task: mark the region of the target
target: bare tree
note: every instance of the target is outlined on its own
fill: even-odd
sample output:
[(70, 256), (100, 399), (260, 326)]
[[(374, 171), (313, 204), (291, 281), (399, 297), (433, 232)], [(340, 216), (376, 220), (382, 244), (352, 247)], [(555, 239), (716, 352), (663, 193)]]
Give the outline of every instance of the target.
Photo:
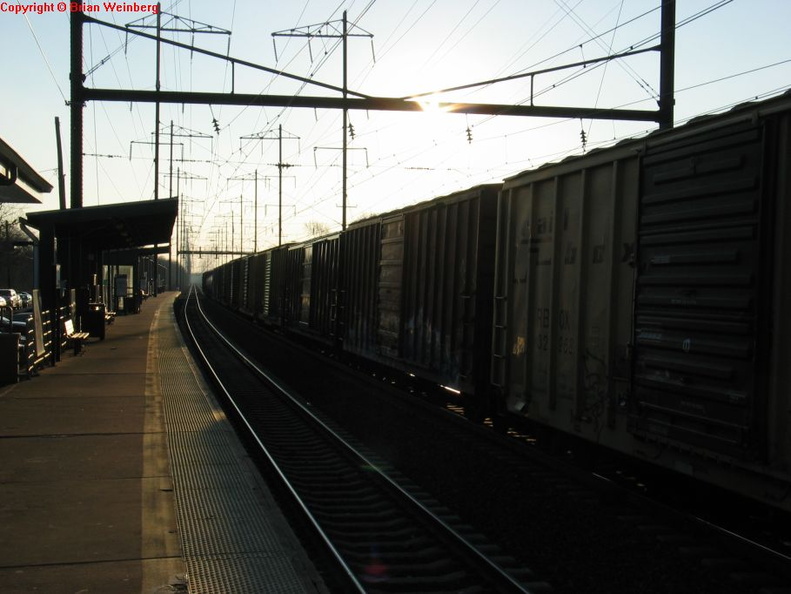
[(0, 286), (20, 290), (27, 290), (33, 287), (33, 248), (29, 245), (18, 245), (30, 239), (20, 228), (19, 221), (21, 210), (17, 205), (6, 203), (0, 203)]
[(306, 231), (311, 238), (319, 237), (330, 233), (330, 228), (328, 224), (323, 222), (315, 221), (310, 221), (305, 224)]

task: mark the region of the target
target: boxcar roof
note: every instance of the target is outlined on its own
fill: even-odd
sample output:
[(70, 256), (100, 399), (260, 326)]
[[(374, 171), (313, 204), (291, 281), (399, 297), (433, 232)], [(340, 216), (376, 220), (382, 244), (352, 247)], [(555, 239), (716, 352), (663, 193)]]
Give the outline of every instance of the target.
[(594, 149), (582, 155), (572, 155), (560, 161), (550, 162), (533, 169), (523, 171), (507, 178), (504, 183), (504, 189), (518, 186), (530, 179), (561, 175), (566, 171), (574, 170), (593, 166), (639, 154), (644, 150), (646, 146), (667, 142), (688, 134), (697, 133), (706, 128), (725, 126), (739, 121), (750, 120), (783, 112), (791, 112), (791, 89), (781, 95), (764, 100), (742, 103), (723, 113), (705, 115), (694, 118), (683, 125), (669, 130), (657, 130), (646, 135), (622, 140), (612, 145)]

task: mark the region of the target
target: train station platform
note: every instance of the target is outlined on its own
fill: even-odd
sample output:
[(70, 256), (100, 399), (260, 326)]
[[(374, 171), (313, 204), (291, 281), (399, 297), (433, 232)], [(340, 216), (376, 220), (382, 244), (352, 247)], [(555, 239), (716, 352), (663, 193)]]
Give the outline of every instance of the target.
[(59, 363), (30, 380), (0, 388), (0, 592), (7, 594), (35, 592), (58, 593), (150, 593), (181, 592), (202, 593), (325, 592), (323, 584), (251, 463), (219, 406), (195, 369), (176, 326), (172, 306), (177, 293), (167, 293), (145, 301), (139, 314), (118, 317), (107, 329), (105, 341), (89, 341), (79, 356), (68, 352)]

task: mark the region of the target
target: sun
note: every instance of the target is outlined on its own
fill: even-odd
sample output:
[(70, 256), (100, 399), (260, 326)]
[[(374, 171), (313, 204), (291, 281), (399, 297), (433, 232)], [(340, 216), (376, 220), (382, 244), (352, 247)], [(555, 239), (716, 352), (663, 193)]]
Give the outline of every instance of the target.
[(424, 112), (431, 115), (438, 115), (450, 112), (453, 109), (453, 105), (448, 103), (443, 103), (432, 99), (427, 98), (425, 99), (415, 100), (421, 107)]

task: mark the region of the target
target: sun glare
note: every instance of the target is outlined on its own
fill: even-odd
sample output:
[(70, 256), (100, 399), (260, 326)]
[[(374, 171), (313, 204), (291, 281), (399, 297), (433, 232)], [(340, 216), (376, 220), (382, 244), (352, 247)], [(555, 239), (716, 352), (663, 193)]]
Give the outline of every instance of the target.
[(424, 112), (431, 114), (437, 114), (446, 113), (452, 110), (452, 106), (446, 103), (442, 103), (438, 101), (426, 100), (418, 100), (418, 102)]

